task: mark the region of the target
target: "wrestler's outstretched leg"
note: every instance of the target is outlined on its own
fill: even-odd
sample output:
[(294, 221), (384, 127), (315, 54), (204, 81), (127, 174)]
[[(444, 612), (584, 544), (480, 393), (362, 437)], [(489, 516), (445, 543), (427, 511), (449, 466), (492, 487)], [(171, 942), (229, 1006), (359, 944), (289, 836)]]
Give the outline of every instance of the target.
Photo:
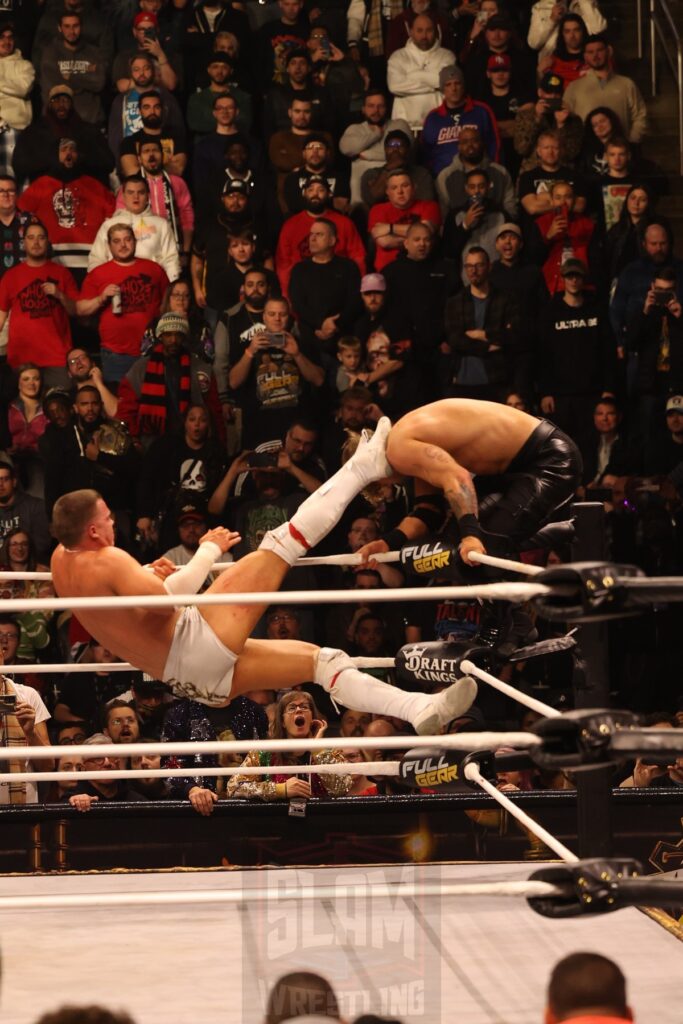
[(312, 680), (322, 686), (336, 702), (355, 710), (391, 716), (409, 722), (420, 735), (432, 735), (469, 709), (477, 694), (477, 684), (469, 677), (464, 677), (440, 693), (433, 696), (424, 694), (407, 692), (379, 680), (357, 669), (349, 656), (342, 651), (324, 648), (300, 641), (274, 641), (248, 639), (234, 671), (231, 695), (236, 696), (257, 689), (282, 689)]
[[(369, 484), (392, 474), (385, 455), (387, 437), (392, 425), (386, 417), (380, 420), (371, 439), (362, 439), (357, 450), (344, 466), (304, 501), (289, 521), (266, 535), (258, 551), (249, 554), (225, 571), (209, 588), (209, 593), (233, 593), (277, 590), (290, 567), (328, 534), (341, 517), (349, 503)], [(202, 606), (200, 612), (223, 643), (238, 654), (264, 611), (265, 605), (228, 605), (219, 607)]]

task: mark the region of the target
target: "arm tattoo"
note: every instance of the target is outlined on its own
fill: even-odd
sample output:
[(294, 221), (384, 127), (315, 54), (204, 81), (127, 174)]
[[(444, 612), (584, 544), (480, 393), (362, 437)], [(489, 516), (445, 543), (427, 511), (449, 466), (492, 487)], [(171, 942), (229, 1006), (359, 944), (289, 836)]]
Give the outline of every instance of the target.
[(477, 497), (471, 480), (458, 480), (456, 486), (450, 486), (443, 491), (457, 519), (467, 514), (477, 516), (478, 508)]

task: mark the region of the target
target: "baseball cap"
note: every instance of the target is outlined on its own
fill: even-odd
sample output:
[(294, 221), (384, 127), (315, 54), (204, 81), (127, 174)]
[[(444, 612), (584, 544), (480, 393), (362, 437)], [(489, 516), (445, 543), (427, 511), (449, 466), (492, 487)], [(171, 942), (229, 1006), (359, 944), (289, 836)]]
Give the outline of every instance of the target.
[(380, 273), (370, 273), (363, 276), (361, 283), (360, 290), (361, 294), (369, 292), (382, 292), (386, 291), (386, 282), (384, 276)]
[(683, 395), (679, 394), (676, 394), (669, 397), (666, 404), (666, 412), (673, 411), (683, 414)]
[(309, 174), (305, 179), (302, 185), (302, 190), (306, 189), (312, 184), (321, 184), (329, 189), (329, 182), (325, 176), (318, 174)]
[(213, 64), (223, 64), (230, 67), (232, 69), (234, 62), (225, 51), (211, 53), (206, 60), (206, 68)]
[(564, 88), (564, 83), (562, 78), (557, 74), (553, 72), (548, 72), (541, 78), (540, 85), (540, 89), (549, 93), (554, 93), (558, 95), (562, 95)]
[(249, 192), (248, 183), (241, 179), (229, 178), (225, 183), (222, 191), (222, 195), (225, 195), (233, 193), (238, 193), (249, 196)]
[(499, 13), (492, 16), (487, 22), (485, 26), (485, 30), (500, 29), (514, 32), (515, 26), (511, 19), (505, 14)]
[(511, 222), (506, 222), (500, 226), (496, 234), (496, 239), (505, 233), (512, 233), (521, 238), (522, 234), (520, 227), (516, 224)]
[(456, 80), (454, 81), (464, 82), (464, 76), (462, 70), (454, 64), (442, 68), (439, 74), (439, 88), (442, 90), (445, 85), (450, 81)]
[(511, 59), (509, 54), (493, 54), (488, 57), (487, 68), (488, 71), (507, 71), (511, 70)]
[(197, 503), (190, 501), (185, 501), (178, 509), (176, 519), (178, 525), (185, 521), (205, 521), (206, 515), (204, 508)]
[(58, 96), (63, 95), (73, 98), (74, 94), (73, 90), (68, 85), (60, 83), (52, 87), (49, 92), (48, 97), (50, 100)]
[(61, 401), (62, 403), (70, 408), (72, 404), (73, 400), (67, 392), (61, 388), (55, 386), (48, 389), (42, 401), (43, 408), (50, 402), (55, 401)]
[(151, 693), (172, 693), (170, 685), (160, 680), (151, 678), (147, 674), (143, 674), (139, 680), (137, 677), (131, 682), (131, 689), (140, 694)]
[(160, 338), (163, 333), (167, 333), (174, 332), (189, 335), (189, 324), (187, 319), (175, 313), (166, 313), (158, 320), (155, 331), (156, 338)]
[(561, 275), (566, 276), (572, 273), (581, 275), (585, 278), (588, 274), (588, 269), (586, 265), (582, 260), (575, 258), (569, 258), (562, 263), (560, 270)]
[(140, 12), (133, 18), (133, 26), (137, 27), (144, 21), (151, 21), (157, 29), (159, 24), (157, 16), (154, 13)]

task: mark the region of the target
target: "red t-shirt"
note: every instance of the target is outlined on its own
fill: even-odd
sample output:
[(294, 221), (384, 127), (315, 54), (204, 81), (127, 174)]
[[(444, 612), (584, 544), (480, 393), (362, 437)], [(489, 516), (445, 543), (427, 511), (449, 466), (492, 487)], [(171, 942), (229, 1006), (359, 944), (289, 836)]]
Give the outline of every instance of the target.
[[(410, 224), (417, 220), (429, 221), (438, 228), (441, 223), (441, 217), (439, 205), (436, 201), (416, 200), (411, 206), (405, 209), (398, 209), (389, 202), (379, 203), (372, 206), (369, 213), (368, 230), (371, 231), (374, 226), (380, 223), (399, 224)], [(383, 249), (377, 244), (375, 258), (375, 270), (381, 272), (385, 266), (397, 258), (401, 249)]]
[(25, 362), (32, 362), (41, 367), (64, 367), (66, 353), (71, 346), (71, 333), (68, 315), (59, 301), (43, 292), (42, 283), (49, 282), (54, 284), (69, 298), (75, 300), (78, 296), (77, 286), (70, 272), (61, 265), (49, 260), (40, 267), (32, 267), (23, 262), (8, 270), (0, 280), (0, 310), (10, 313), (7, 359), (10, 366), (16, 367)]
[(100, 313), (99, 332), (102, 347), (119, 354), (139, 355), (141, 342), (145, 330), (151, 321), (158, 316), (162, 299), (170, 283), (165, 272), (156, 262), (139, 258), (126, 265), (111, 260), (98, 266), (84, 278), (80, 299), (91, 299), (99, 295), (108, 284), (117, 284), (121, 290), (121, 314), (113, 314), (110, 300), (105, 304)]

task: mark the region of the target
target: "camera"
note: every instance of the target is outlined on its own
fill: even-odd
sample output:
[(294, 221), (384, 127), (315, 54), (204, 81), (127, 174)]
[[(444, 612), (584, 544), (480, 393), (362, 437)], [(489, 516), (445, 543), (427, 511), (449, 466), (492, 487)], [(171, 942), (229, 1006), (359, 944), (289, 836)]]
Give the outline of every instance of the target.
[(13, 713), (15, 710), (17, 697), (16, 694), (2, 694), (0, 697), (0, 713), (5, 712)]
[(284, 348), (286, 343), (286, 336), (284, 332), (266, 332), (266, 336), (271, 346), (275, 348)]
[(250, 452), (247, 457), (247, 464), (249, 469), (272, 469), (277, 468), (278, 457), (277, 453), (267, 452)]

